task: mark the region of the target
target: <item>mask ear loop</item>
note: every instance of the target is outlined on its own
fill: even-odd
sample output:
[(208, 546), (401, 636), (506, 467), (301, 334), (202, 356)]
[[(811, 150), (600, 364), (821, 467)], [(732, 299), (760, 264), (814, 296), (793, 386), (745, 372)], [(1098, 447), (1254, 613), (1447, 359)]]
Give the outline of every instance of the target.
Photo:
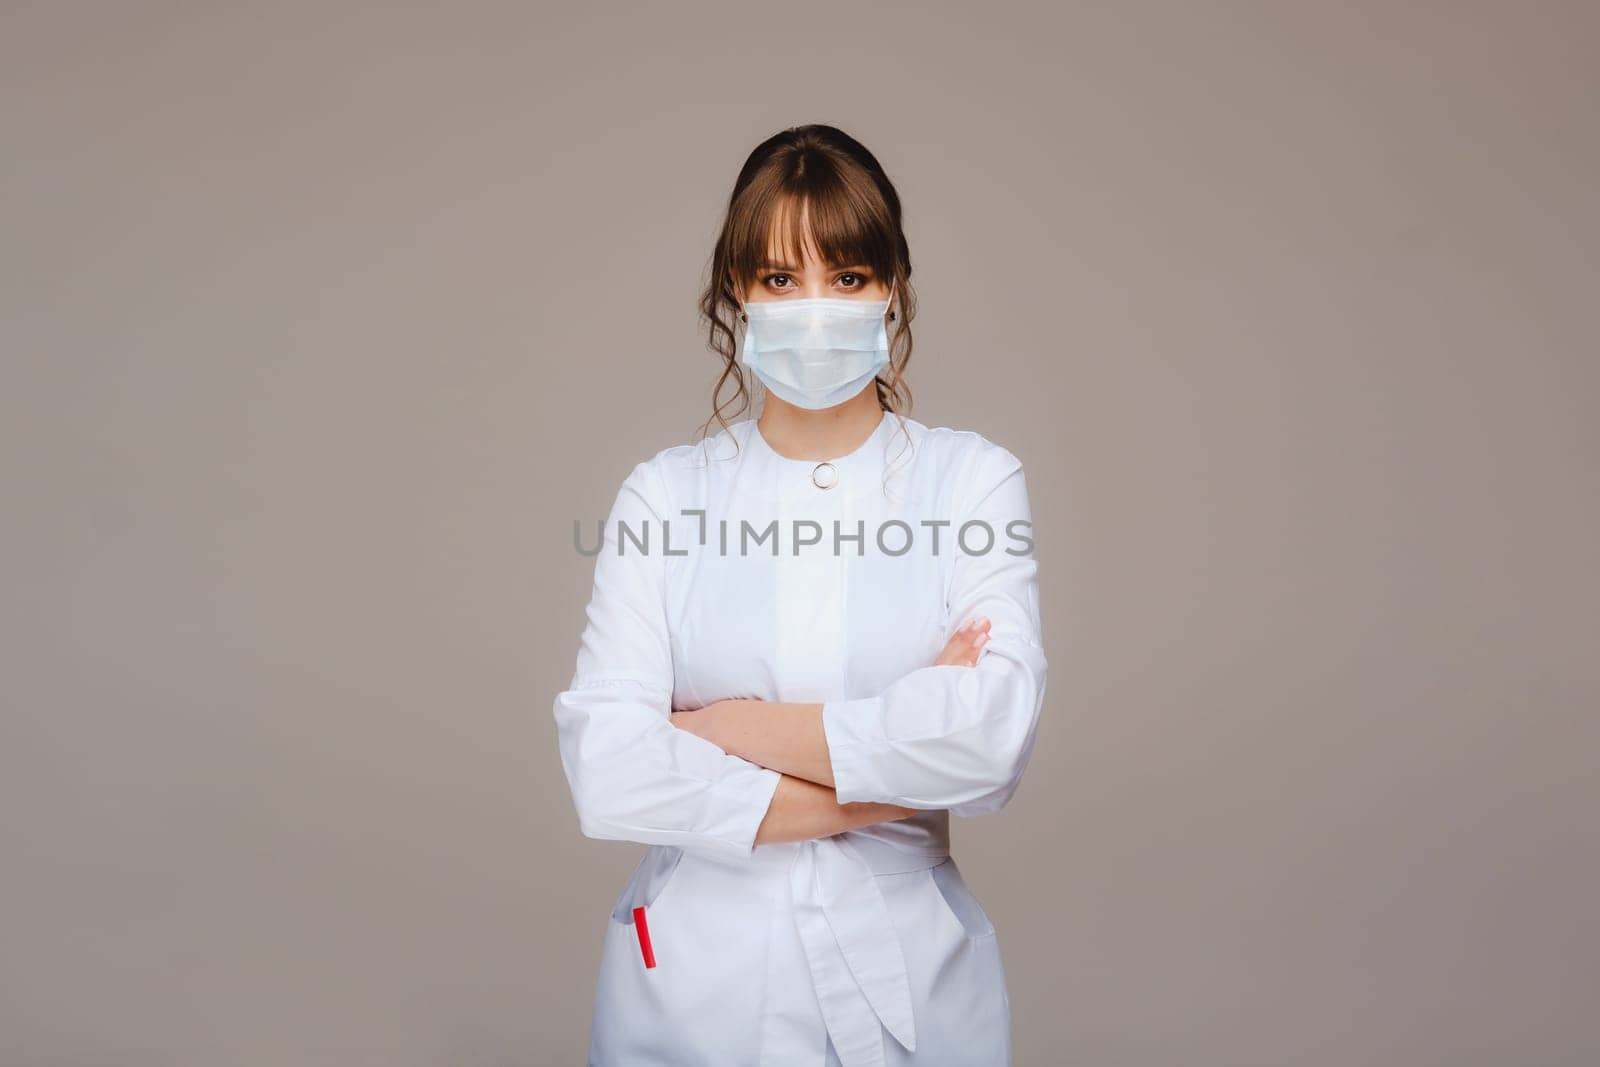
[[(744, 303), (735, 292), (735, 299), (738, 310), (737, 319), (746, 325), (746, 335), (748, 331), (748, 316), (744, 308)], [(735, 339), (735, 347), (739, 355), (739, 362), (747, 362), (747, 341)]]

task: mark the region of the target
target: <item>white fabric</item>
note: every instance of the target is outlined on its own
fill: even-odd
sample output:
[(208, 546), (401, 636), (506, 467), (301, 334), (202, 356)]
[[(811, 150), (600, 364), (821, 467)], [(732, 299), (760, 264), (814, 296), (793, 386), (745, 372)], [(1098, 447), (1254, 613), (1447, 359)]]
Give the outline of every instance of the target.
[[(870, 439), (832, 464), (838, 480), (825, 490), (812, 481), (816, 462), (780, 457), (748, 418), (699, 444), (668, 447), (632, 468), (606, 517), (574, 679), (553, 703), (561, 756), (583, 834), (652, 845), (612, 909), (596, 991), (590, 1054), (593, 1064), (780, 1064), (800, 1067), (1010, 1063), (1009, 1005), (995, 930), (949, 856), (949, 817), (996, 812), (1015, 794), (1031, 753), (1046, 685), (1035, 558), (1029, 549), (1031, 514), (1022, 465), (1013, 453), (982, 436), (885, 414)], [(734, 697), (820, 702), (840, 802), (885, 801), (925, 810), (910, 818), (812, 841), (753, 845), (780, 776), (671, 725), (670, 711)], [(991, 639), (976, 666), (930, 666), (951, 632), (976, 615), (991, 618)], [(646, 968), (631, 909), (642, 905), (657, 965)], [(592, 550), (598, 535), (590, 519), (581, 540)]]

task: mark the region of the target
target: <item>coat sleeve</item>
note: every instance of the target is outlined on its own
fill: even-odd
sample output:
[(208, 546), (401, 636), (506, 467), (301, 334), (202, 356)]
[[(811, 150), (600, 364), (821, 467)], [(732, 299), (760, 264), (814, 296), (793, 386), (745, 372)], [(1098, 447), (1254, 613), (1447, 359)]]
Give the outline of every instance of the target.
[(648, 461), (638, 464), (622, 484), (601, 533), (601, 550), (595, 558), (594, 583), (572, 682), (553, 702), (560, 754), (582, 833), (591, 838), (634, 841), (737, 856), (747, 856), (782, 775), (725, 752), (712, 742), (671, 724), (673, 677), (671, 642), (667, 624), (663, 518), (672, 518), (663, 504), (667, 494), (661, 476)]
[[(824, 701), (822, 717), (839, 802), (886, 802), (919, 809), (948, 809), (960, 817), (998, 812), (1015, 793), (1032, 750), (1046, 686), (1047, 661), (1042, 647), (1037, 566), (1032, 550), (1031, 509), (1021, 461), (1008, 450), (985, 439), (970, 476), (965, 501), (948, 532), (963, 535), (970, 552), (954, 543), (948, 606), (954, 627), (978, 615), (991, 619), (991, 636), (975, 666), (937, 665), (911, 671), (874, 696)], [(992, 546), (985, 553), (986, 536), (982, 522), (995, 534)]]

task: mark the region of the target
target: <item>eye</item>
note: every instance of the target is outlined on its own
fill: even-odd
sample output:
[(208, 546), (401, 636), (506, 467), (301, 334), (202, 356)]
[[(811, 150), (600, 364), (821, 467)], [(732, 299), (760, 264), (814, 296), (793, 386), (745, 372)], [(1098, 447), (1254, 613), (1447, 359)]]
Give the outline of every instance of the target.
[(780, 291), (788, 287), (773, 285), (773, 279), (790, 279), (789, 275), (780, 273), (768, 274), (762, 279), (762, 283), (769, 288)]
[(858, 289), (863, 287), (869, 283), (870, 279), (866, 274), (852, 271), (843, 273), (840, 277), (841, 282), (847, 279), (856, 279), (856, 283), (844, 286), (848, 289)]

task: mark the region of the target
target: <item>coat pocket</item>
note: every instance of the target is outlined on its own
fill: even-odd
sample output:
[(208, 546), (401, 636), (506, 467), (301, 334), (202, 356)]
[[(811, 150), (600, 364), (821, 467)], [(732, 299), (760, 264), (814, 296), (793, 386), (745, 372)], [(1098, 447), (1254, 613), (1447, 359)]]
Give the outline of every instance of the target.
[(634, 907), (652, 907), (660, 903), (673, 882), (684, 852), (676, 847), (655, 845), (651, 847), (635, 868), (620, 894), (612, 911), (612, 921), (631, 923)]
[(650, 918), (662, 914), (661, 906), (670, 899), (669, 891), (676, 882), (676, 876), (683, 856), (682, 849), (666, 846), (652, 846), (636, 867), (615, 903), (611, 916), (611, 923), (630, 929), (637, 942), (637, 953), (642, 966), (648, 969), (656, 967), (655, 946), (650, 935)]
[(954, 920), (970, 940), (993, 936), (997, 930), (975, 895), (966, 884), (953, 858), (949, 858), (928, 870), (950, 919)]

